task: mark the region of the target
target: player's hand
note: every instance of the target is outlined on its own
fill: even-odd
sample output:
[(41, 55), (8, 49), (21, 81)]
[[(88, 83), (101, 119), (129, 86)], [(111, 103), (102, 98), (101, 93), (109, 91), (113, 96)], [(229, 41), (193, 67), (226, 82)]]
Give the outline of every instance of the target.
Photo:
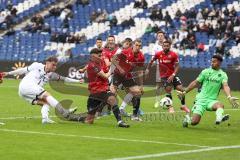
[(84, 83), (84, 79), (81, 79), (79, 80), (80, 84)]
[(144, 91), (143, 86), (140, 86), (140, 90), (142, 95), (144, 94)]
[(84, 73), (85, 71), (85, 69), (80, 69), (78, 70), (80, 73)]
[(236, 102), (240, 99), (236, 97), (229, 96), (228, 99), (229, 101), (233, 107), (234, 108), (238, 108), (240, 106), (239, 102)]
[(111, 62), (113, 63), (111, 64), (118, 65), (119, 63), (119, 62), (117, 58), (118, 57), (113, 57), (115, 58), (112, 58)]
[(149, 69), (146, 69), (145, 72), (145, 81), (148, 77), (149, 73)]
[(185, 96), (186, 92), (187, 91), (180, 91), (176, 90), (178, 97), (180, 97), (180, 99)]
[(172, 75), (168, 78), (167, 82), (170, 83), (173, 81), (174, 77), (174, 75)]
[(125, 75), (126, 72), (120, 67), (118, 69), (120, 73), (120, 74)]

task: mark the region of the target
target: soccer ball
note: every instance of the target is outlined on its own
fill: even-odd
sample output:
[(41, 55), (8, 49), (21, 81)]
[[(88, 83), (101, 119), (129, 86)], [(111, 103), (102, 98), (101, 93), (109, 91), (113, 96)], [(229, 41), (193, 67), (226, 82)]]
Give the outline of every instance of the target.
[(171, 105), (172, 107), (172, 101), (169, 97), (165, 97), (160, 100), (160, 106), (164, 109), (168, 109)]

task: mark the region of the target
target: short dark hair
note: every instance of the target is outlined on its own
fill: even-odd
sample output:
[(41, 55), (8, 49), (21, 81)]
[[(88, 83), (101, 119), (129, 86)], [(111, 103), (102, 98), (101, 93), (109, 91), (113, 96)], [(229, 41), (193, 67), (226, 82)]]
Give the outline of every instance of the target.
[(102, 41), (102, 38), (101, 37), (97, 37), (96, 42), (98, 40)]
[(223, 61), (223, 59), (221, 55), (217, 54), (215, 55), (213, 55), (212, 58), (214, 58), (221, 62)]
[(163, 43), (167, 43), (171, 45), (171, 43), (172, 43), (170, 39), (166, 39), (166, 41), (165, 39)]
[(55, 56), (51, 56), (45, 59), (47, 60), (44, 61), (49, 62), (56, 62), (57, 63), (58, 62), (58, 58)]
[(138, 38), (134, 40), (134, 45), (136, 42), (141, 43), (142, 43), (142, 40), (139, 38)]
[(109, 35), (107, 38), (107, 39), (111, 37), (115, 39), (115, 36), (113, 35)]
[(92, 50), (91, 48), (90, 54), (97, 54), (102, 53), (102, 50), (97, 48), (93, 48)]
[(131, 43), (133, 40), (130, 38), (125, 38), (124, 42), (128, 42)]
[(165, 37), (165, 32), (160, 30), (160, 31), (157, 32), (156, 35), (160, 34), (160, 33), (164, 34)]

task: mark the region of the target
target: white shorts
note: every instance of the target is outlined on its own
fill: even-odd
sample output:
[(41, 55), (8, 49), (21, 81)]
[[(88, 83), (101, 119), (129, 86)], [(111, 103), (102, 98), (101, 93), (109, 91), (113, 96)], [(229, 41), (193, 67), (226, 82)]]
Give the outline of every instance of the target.
[(21, 84), (20, 82), (19, 88), (19, 92), (18, 92), (20, 97), (21, 97), (33, 105), (35, 105), (38, 99), (39, 99), (39, 95), (40, 97), (45, 91), (41, 86), (34, 84)]

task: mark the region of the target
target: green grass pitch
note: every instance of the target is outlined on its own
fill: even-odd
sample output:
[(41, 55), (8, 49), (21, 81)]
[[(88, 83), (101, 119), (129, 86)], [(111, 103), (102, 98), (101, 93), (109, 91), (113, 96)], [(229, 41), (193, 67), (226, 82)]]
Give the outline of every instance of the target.
[[(200, 124), (196, 127), (182, 128), (182, 121), (183, 113), (178, 112), (173, 116), (163, 113), (151, 116), (146, 112), (160, 112), (158, 109), (153, 108), (155, 98), (142, 98), (141, 102), (141, 106), (147, 116), (144, 122), (134, 122), (127, 120), (131, 127), (127, 129), (116, 127), (116, 122), (113, 116), (104, 117), (98, 120), (92, 125), (62, 121), (57, 118), (53, 118), (58, 124), (44, 125), (41, 124), (40, 111), (39, 107), (30, 105), (19, 97), (17, 93), (19, 80), (6, 80), (0, 86), (0, 121), (7, 124), (0, 127), (0, 159), (5, 160), (15, 159), (28, 160), (44, 160), (48, 159), (65, 160), (71, 160), (80, 159), (84, 160), (93, 159), (99, 160), (108, 159), (142, 159), (181, 160), (213, 160), (240, 159), (240, 110), (232, 110), (223, 92), (221, 92), (219, 98), (225, 104), (226, 112), (231, 115), (230, 120), (215, 127), (215, 112), (206, 112)], [(45, 88), (59, 100), (70, 99), (74, 101), (73, 106), (78, 106), (79, 111), (86, 111), (86, 103), (87, 97), (72, 95), (65, 95), (54, 91), (48, 86)], [(186, 98), (188, 106), (192, 106), (196, 92), (192, 91)], [(175, 110), (179, 111), (180, 102), (174, 94), (174, 102)], [(233, 92), (234, 96), (240, 97), (240, 92)], [(53, 109), (50, 114), (54, 116)], [(129, 113), (132, 109), (128, 107)], [(160, 110), (162, 112), (166, 111)]]

